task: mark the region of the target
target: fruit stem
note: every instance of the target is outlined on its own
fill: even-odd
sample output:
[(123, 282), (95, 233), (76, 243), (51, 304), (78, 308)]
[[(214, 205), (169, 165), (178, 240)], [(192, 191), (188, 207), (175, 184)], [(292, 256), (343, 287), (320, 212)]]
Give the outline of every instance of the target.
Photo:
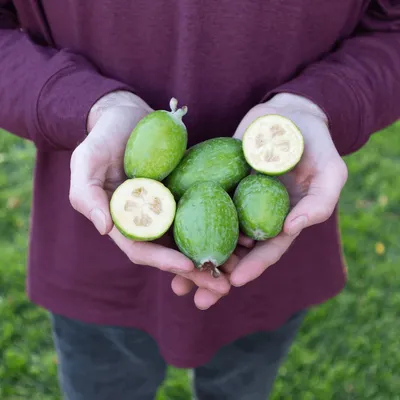
[(211, 275), (215, 278), (218, 278), (221, 274), (220, 270), (218, 268), (214, 263), (210, 261), (206, 261), (200, 265), (200, 271), (210, 271)]
[(212, 269), (211, 273), (214, 278), (219, 278), (217, 277), (221, 276), (221, 273), (219, 269), (217, 269), (219, 268), (215, 266), (213, 270)]
[(178, 106), (178, 102), (176, 98), (171, 98), (170, 102), (170, 106), (172, 114), (178, 118), (182, 119), (184, 115), (186, 115), (188, 111), (188, 107), (187, 106), (183, 106), (183, 107), (178, 109), (177, 106)]
[(171, 98), (170, 103), (170, 107), (172, 112), (176, 112), (177, 110), (177, 108), (178, 102), (176, 98)]

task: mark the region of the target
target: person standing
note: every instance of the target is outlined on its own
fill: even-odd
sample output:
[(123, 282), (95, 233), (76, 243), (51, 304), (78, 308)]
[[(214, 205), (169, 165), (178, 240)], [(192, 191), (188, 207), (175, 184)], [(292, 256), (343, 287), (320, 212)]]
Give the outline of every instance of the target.
[[(201, 1), (53, 0), (0, 0), (0, 127), (33, 142), (37, 150), (29, 253), (28, 298), (51, 313), (62, 391), (68, 400), (153, 399), (168, 365), (193, 369), (193, 390), (197, 399), (267, 399), (279, 368), (308, 309), (339, 294), (346, 282), (336, 210), (339, 197), (348, 175), (342, 156), (359, 151), (373, 133), (395, 121), (400, 115), (400, 0), (338, 0), (327, 2), (259, 0), (254, 1), (220, 0), (206, 3)], [(293, 204), (280, 236), (256, 245), (244, 236), (218, 279), (195, 269), (191, 261), (175, 249), (170, 234), (155, 243), (130, 242), (113, 227), (108, 206), (109, 196), (125, 178), (122, 167), (123, 150), (132, 128), (153, 109), (164, 109), (173, 95), (190, 109), (185, 119), (189, 134), (189, 146), (218, 135), (241, 138), (246, 127), (258, 116), (276, 112), (295, 120), (305, 137), (305, 153), (298, 167), (284, 178)]]

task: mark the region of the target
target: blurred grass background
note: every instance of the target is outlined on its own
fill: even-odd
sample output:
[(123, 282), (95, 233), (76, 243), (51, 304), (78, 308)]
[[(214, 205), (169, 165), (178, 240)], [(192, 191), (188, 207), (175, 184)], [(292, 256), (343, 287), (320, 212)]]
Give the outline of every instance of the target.
[[(400, 124), (398, 123), (376, 134), (362, 150), (346, 158), (350, 174), (340, 202), (341, 230), (349, 273), (349, 282), (343, 293), (309, 314), (297, 340), (280, 372), (272, 400), (348, 400), (353, 399), (400, 400), (400, 216)], [(25, 293), (26, 256), (34, 156), (34, 150), (31, 144), (5, 132), (0, 132), (0, 400), (60, 400), (56, 376), (57, 361), (54, 352), (46, 313), (28, 302)], [(186, 371), (171, 369), (157, 400), (191, 400)]]

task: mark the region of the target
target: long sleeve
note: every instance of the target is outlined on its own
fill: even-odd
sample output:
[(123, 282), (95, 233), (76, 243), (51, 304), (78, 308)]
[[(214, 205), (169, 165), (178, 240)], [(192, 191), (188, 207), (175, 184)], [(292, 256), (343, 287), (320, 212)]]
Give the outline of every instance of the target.
[(11, 2), (7, 0), (0, 0), (0, 127), (14, 134), (33, 141), (37, 148), (45, 151), (60, 150), (73, 150), (84, 138), (86, 134), (86, 123), (87, 115), (92, 105), (102, 96), (115, 90), (133, 90), (124, 84), (102, 76), (84, 57), (66, 50), (58, 50), (38, 45), (25, 33), (19, 29), (18, 22)]
[(320, 107), (328, 117), (331, 134), (338, 151), (342, 155), (353, 153), (362, 147), (369, 139), (372, 134), (391, 124), (400, 118), (400, 0), (377, 0), (371, 2), (353, 35), (341, 43), (336, 50), (323, 59), (307, 67), (296, 77), (266, 95), (264, 101), (275, 94), (285, 92), (299, 95), (309, 99)]

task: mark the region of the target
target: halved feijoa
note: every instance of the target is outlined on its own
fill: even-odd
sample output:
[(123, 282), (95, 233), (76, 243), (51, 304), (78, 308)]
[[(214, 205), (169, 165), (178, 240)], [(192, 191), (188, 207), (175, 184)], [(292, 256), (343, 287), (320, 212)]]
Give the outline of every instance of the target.
[(136, 178), (126, 180), (117, 188), (112, 197), (110, 203), (110, 210), (113, 221), (118, 230), (125, 236), (136, 241), (148, 241), (157, 239), (167, 232), (174, 220), (176, 209), (176, 202), (171, 192), (161, 182), (146, 178)]
[(258, 118), (248, 127), (243, 136), (243, 149), (246, 160), (254, 170), (269, 175), (281, 175), (291, 170), (297, 165), (301, 158), (304, 150), (304, 140), (301, 132), (297, 126), (289, 119), (280, 115), (275, 114), (262, 116)]
[(259, 174), (255, 174), (248, 176), (241, 181), (237, 187), (235, 192), (233, 198), (238, 214), (241, 231), (247, 236), (256, 240), (263, 240), (277, 236), (281, 232), (286, 217), (289, 211), (290, 205), (289, 195), (285, 187), (277, 178)]

